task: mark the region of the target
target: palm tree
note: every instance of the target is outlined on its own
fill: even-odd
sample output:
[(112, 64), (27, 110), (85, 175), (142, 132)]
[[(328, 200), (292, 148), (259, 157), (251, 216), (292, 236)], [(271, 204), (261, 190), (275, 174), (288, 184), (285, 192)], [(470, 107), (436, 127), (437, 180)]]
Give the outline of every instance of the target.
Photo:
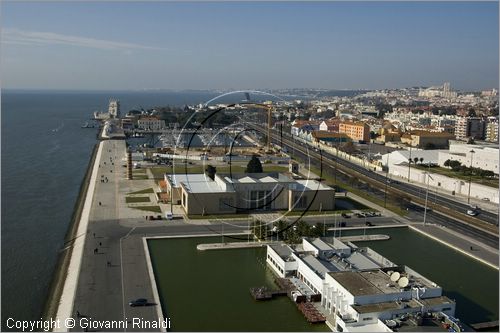
[(419, 158), (418, 157), (414, 157), (414, 159), (413, 159), (415, 164), (417, 164), (419, 160)]
[(420, 160), (420, 164), (422, 164), (424, 160), (424, 158), (422, 157), (418, 160)]

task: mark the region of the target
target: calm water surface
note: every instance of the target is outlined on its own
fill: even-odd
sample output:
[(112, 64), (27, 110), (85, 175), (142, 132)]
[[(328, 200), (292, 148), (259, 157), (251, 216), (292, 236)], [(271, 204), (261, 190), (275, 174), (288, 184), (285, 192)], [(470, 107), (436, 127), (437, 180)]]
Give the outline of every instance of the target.
[(173, 331), (330, 331), (326, 325), (310, 325), (288, 297), (279, 297), (273, 300), (257, 302), (250, 295), (249, 288), (266, 285), (275, 289), (272, 273), (265, 266), (266, 248), (241, 249), (218, 251), (198, 251), (195, 246), (201, 243), (220, 242), (220, 238), (205, 238), (194, 238), (158, 239), (148, 241), (150, 252), (163, 310), (170, 319)]

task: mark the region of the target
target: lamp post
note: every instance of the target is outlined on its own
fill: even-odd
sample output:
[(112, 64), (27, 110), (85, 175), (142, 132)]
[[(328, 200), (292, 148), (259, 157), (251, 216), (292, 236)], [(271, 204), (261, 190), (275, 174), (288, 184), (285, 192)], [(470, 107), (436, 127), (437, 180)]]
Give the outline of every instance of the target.
[(470, 172), (469, 181), (468, 198), (468, 203), (470, 206), (470, 196), (471, 186), (472, 176), (472, 172), (473, 156), (475, 152), (476, 151), (472, 150), (470, 152), (471, 156), (470, 161)]
[(408, 182), (410, 182), (410, 176), (411, 160), (411, 143), (410, 145), (409, 154), (409, 158), (408, 162), (409, 160), (408, 166), (409, 164), (408, 169)]
[(425, 173), (427, 177), (427, 186), (425, 200), (424, 213), (423, 224), (425, 227), (426, 223), (427, 204), (428, 199), (429, 183), (431, 178), (433, 178), (430, 175), (430, 162), (428, 162), (428, 172)]
[(385, 188), (384, 199), (384, 208), (386, 208), (387, 198), (387, 188), (389, 181), (389, 177), (388, 179), (389, 173), (389, 152), (387, 155), (387, 162), (386, 169), (387, 167), (386, 176)]

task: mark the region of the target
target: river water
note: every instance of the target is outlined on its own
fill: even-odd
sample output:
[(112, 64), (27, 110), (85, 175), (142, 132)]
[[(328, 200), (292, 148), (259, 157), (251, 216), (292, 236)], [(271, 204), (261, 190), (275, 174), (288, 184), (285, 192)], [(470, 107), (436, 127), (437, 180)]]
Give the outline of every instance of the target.
[(109, 98), (120, 99), (123, 112), (136, 108), (147, 108), (162, 105), (179, 105), (201, 103), (216, 95), (211, 93), (136, 92), (27, 92), (3, 91), (1, 98), (2, 120), (1, 124), (2, 154), (1, 218), (2, 330), (6, 330), (5, 321), (10, 317), (20, 320), (39, 318), (43, 308), (59, 251), (63, 247), (64, 237), (69, 226), (78, 191), (89, 161), (92, 148), (96, 142), (97, 129), (82, 129), (81, 127), (96, 110), (106, 110)]

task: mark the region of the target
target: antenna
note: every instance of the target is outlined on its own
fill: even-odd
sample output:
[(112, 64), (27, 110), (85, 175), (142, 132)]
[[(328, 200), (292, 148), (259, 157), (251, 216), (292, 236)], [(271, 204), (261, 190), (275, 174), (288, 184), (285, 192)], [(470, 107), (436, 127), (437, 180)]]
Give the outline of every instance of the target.
[(399, 272), (395, 272), (391, 274), (390, 279), (393, 282), (395, 282), (399, 280), (400, 278), (400, 274)]
[(401, 288), (403, 288), (407, 286), (408, 286), (409, 282), (408, 278), (407, 277), (403, 277), (399, 279), (398, 284)]

